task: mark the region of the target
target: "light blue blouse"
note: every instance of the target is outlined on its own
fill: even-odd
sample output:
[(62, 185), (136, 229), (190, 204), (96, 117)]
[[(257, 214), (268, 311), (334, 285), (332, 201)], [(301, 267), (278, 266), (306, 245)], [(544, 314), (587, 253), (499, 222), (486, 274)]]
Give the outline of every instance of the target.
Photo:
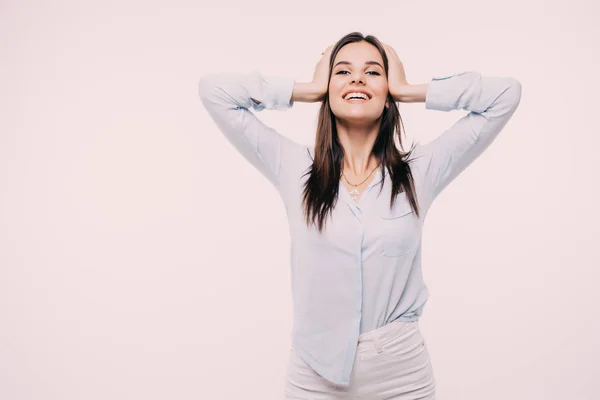
[[(222, 133), (245, 159), (256, 168), (275, 186), (285, 205), (291, 237), (291, 286), (293, 306), (292, 344), (298, 356), (323, 377), (336, 384), (348, 385), (356, 352), (358, 336), (396, 320), (410, 321), (418, 319), (428, 298), (428, 290), (423, 280), (421, 264), (421, 237), (424, 219), (435, 197), (489, 146), (515, 112), (521, 98), (521, 83), (512, 77), (484, 77), (479, 72), (469, 71), (431, 79), (426, 95), (425, 109), (447, 111), (461, 109), (470, 111), (435, 139), (424, 145), (417, 143), (411, 157), (411, 167), (421, 214), (420, 219), (412, 212), (405, 193), (400, 193), (391, 209), (389, 205), (391, 182), (386, 169), (383, 189), (379, 195), (379, 184), (383, 178), (381, 170), (355, 203), (341, 181), (338, 201), (321, 235), (314, 226), (307, 227), (301, 206), (303, 184), (308, 176), (302, 177), (312, 163), (315, 149), (292, 141), (259, 120), (251, 110), (284, 109), (292, 107), (293, 78), (265, 76), (257, 72), (245, 74), (214, 74), (203, 76), (198, 87), (202, 103)], [(250, 98), (261, 102), (257, 106)]]

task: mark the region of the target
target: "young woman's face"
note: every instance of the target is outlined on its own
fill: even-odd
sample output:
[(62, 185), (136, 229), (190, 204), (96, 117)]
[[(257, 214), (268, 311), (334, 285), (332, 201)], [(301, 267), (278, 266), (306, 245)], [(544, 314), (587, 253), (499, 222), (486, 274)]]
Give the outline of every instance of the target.
[[(381, 116), (383, 109), (387, 104), (388, 84), (383, 65), (383, 59), (376, 47), (363, 41), (348, 44), (341, 48), (335, 57), (333, 69), (331, 74), (328, 94), (331, 110), (337, 118), (348, 122), (359, 123), (365, 123), (372, 122)], [(346, 97), (347, 93), (365, 92), (367, 100), (357, 99), (351, 99), (352, 95)]]

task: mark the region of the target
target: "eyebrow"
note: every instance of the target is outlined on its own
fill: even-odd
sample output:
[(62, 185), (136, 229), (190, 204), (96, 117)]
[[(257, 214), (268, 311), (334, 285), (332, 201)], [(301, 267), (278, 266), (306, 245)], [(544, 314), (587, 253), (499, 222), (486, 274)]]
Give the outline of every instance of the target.
[[(384, 69), (382, 65), (379, 63), (375, 61), (368, 61), (364, 63), (366, 64), (364, 65), (377, 65), (383, 69)], [(347, 61), (340, 61), (334, 65), (334, 69), (337, 65), (343, 64), (349, 65), (353, 64)]]

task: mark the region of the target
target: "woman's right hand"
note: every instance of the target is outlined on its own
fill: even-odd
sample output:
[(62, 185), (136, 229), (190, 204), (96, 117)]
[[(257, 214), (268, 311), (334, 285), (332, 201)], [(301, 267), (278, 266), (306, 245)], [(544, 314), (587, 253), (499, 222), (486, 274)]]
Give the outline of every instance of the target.
[(319, 101), (323, 100), (327, 92), (329, 79), (329, 70), (330, 58), (334, 45), (329, 45), (322, 54), (322, 57), (316, 65), (313, 77), (312, 84), (314, 85)]

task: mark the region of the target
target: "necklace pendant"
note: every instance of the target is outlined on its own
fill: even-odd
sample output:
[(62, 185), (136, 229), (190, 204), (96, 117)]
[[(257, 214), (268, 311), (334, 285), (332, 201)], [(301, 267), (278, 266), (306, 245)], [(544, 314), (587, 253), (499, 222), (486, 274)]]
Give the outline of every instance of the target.
[(358, 198), (359, 192), (357, 188), (354, 188), (350, 193), (351, 196), (353, 200), (356, 200)]

